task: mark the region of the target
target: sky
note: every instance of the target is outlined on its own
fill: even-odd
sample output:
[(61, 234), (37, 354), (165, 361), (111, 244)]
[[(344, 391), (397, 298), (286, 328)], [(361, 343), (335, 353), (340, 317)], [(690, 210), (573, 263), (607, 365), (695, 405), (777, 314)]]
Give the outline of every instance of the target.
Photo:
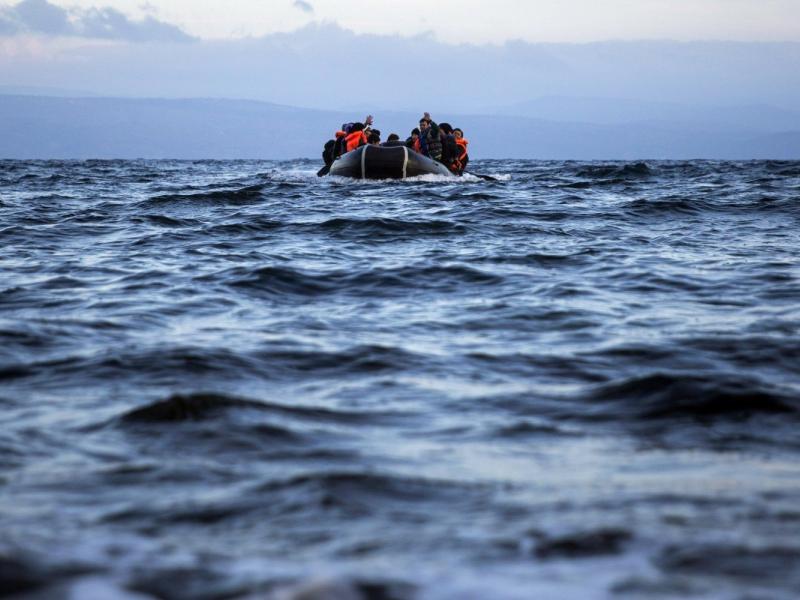
[[(301, 119), (302, 108), (339, 112), (335, 119), (356, 119), (370, 112), (388, 125), (429, 110), (435, 117), (488, 115), (582, 124), (684, 123), (682, 131), (703, 132), (712, 121), (726, 132), (800, 132), (800, 0), (17, 0), (0, 0), (0, 97), (25, 96), (99, 97), (121, 99), (234, 99), (235, 122), (248, 124), (253, 100), (285, 106), (271, 109), (289, 119)], [(150, 104), (153, 120), (167, 125), (195, 111), (194, 104)], [(327, 125), (312, 137), (329, 135)], [(118, 122), (127, 122), (123, 110)]]
[[(68, 33), (74, 36), (134, 39), (160, 35), (162, 39), (181, 34), (206, 40), (226, 40), (293, 31), (310, 23), (334, 23), (353, 32), (410, 37), (430, 32), (437, 40), (452, 44), (501, 44), (509, 40), (522, 40), (530, 42), (585, 42), (611, 40), (671, 39), (675, 40), (800, 41), (800, 0), (402, 0), (227, 0), (49, 0), (24, 0), (25, 14), (42, 22), (41, 16), (53, 7), (67, 9), (71, 24), (79, 24)], [(19, 0), (0, 0), (0, 36), (25, 33), (19, 26), (19, 11), (8, 18), (19, 4)], [(51, 28), (43, 33), (63, 36), (66, 32)]]
[[(320, 109), (413, 111), (422, 106), (439, 111), (484, 114), (541, 98), (557, 98), (555, 109), (564, 105), (563, 98), (612, 99), (629, 114), (653, 114), (636, 103), (622, 104), (620, 100), (675, 103), (709, 107), (766, 104), (793, 111), (800, 101), (800, 0), (402, 0), (79, 0), (0, 0), (0, 93), (167, 98), (236, 98)], [(582, 104), (562, 117), (599, 122), (594, 100), (588, 113)], [(562, 114), (549, 105), (537, 108), (537, 114)], [(344, 85), (356, 75), (362, 86)]]

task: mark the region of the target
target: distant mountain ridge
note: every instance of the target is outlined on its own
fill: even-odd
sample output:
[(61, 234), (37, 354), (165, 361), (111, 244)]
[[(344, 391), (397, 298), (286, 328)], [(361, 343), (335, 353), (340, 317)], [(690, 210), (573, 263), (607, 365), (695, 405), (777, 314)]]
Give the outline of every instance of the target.
[(0, 85), (0, 95), (16, 95), (39, 96), (62, 97), (97, 97), (101, 95), (85, 90), (81, 90), (43, 86), (24, 86)]
[(786, 109), (765, 104), (754, 104), (742, 106), (693, 106), (684, 104), (620, 98), (600, 98), (594, 97), (582, 98), (549, 96), (503, 106), (489, 108), (484, 112), (513, 116), (522, 116), (547, 120), (595, 123), (608, 125), (640, 122), (693, 124), (706, 130), (735, 130), (778, 133), (792, 130), (800, 132), (800, 111)]
[[(29, 96), (31, 95), (0, 95), (0, 158), (33, 159), (143, 158), (212, 159), (258, 158), (268, 159), (319, 158), (323, 144), (343, 122), (362, 118), (361, 114), (301, 108), (251, 100), (208, 99), (162, 99)], [(684, 121), (639, 120), (634, 122), (604, 122), (558, 121), (515, 115), (435, 115), (464, 129), (470, 142), (472, 158), (599, 159), (800, 159), (800, 122), (794, 112), (785, 110), (787, 129), (779, 129), (781, 109), (774, 109), (763, 121), (732, 126), (737, 114), (746, 114), (751, 108), (732, 109), (732, 116), (699, 128), (697, 120), (684, 115)], [(420, 116), (410, 112), (385, 112), (376, 115), (376, 124), (385, 137), (393, 131), (405, 138)], [(595, 99), (576, 104), (589, 111)], [(597, 115), (610, 107), (597, 103)]]

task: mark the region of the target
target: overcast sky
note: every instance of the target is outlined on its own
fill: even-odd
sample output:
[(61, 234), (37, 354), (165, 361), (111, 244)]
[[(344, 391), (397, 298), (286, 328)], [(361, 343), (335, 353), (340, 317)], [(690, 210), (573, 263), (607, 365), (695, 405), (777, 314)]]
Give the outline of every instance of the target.
[[(400, 34), (406, 37), (432, 31), (438, 40), (453, 43), (500, 43), (512, 39), (536, 42), (577, 42), (611, 40), (669, 39), (682, 40), (800, 41), (800, 0), (404, 0), (400, 2), (389, 0), (118, 0), (50, 0), (50, 4), (69, 10), (70, 19), (69, 32), (64, 26), (37, 33), (102, 37), (96, 32), (111, 31), (106, 38), (178, 37), (177, 27), (186, 35), (207, 39), (230, 39), (293, 30), (312, 22), (334, 22), (358, 33)], [(26, 33), (7, 16), (20, 0), (0, 0), (0, 35)], [(47, 7), (45, 0), (25, 0), (28, 15), (44, 12)]]

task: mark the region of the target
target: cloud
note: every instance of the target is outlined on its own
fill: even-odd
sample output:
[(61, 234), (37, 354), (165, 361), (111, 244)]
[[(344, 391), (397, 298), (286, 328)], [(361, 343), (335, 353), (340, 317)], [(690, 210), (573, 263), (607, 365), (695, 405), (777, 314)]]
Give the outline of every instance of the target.
[(312, 5), (308, 2), (304, 0), (295, 0), (293, 6), (307, 13), (313, 13), (314, 9)]
[(11, 14), (7, 15), (12, 19), (15, 17), (20, 26), (35, 32), (50, 35), (68, 35), (71, 27), (67, 11), (44, 0), (24, 0), (16, 5), (3, 11)]
[(49, 36), (79, 37), (137, 42), (155, 41), (185, 42), (195, 40), (176, 26), (158, 20), (151, 16), (138, 21), (132, 20), (120, 11), (110, 7), (67, 10), (52, 4), (45, 0), (24, 0), (12, 6), (0, 8), (0, 36), (10, 36), (24, 34), (39, 34)]
[(10, 36), (16, 34), (18, 31), (17, 24), (2, 13), (0, 13), (0, 36)]

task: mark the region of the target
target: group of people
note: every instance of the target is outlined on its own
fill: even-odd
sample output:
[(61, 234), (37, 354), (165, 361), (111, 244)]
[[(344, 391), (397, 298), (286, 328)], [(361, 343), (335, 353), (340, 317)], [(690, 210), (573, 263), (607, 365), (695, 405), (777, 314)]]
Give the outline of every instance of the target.
[(454, 174), (462, 175), (469, 161), (468, 143), (461, 128), (454, 128), (448, 123), (437, 124), (432, 119), (429, 113), (425, 112), (419, 123), (419, 128), (414, 128), (408, 138), (403, 142), (397, 133), (390, 133), (385, 142), (381, 142), (381, 132), (372, 127), (373, 119), (372, 115), (368, 115), (363, 122), (346, 123), (335, 134), (335, 138), (326, 142), (322, 156), (328, 168), (340, 156), (367, 144), (385, 146), (404, 146), (443, 164)]

